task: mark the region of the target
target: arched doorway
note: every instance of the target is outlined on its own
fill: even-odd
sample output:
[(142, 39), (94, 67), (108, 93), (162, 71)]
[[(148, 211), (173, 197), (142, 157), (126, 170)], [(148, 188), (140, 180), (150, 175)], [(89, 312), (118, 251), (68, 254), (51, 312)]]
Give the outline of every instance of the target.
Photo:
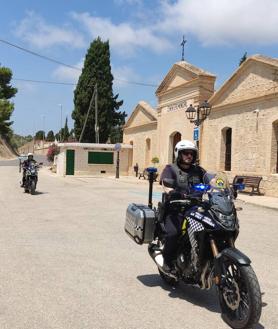
[(231, 171), (232, 148), (232, 128), (228, 127), (226, 127), (222, 129), (221, 147), (221, 151), (220, 168), (221, 170), (230, 171)]
[(146, 139), (145, 150), (145, 167), (146, 167), (150, 166), (151, 162), (151, 139), (149, 138)]
[(180, 140), (181, 142), (181, 133), (177, 132), (175, 132), (171, 134), (169, 140), (169, 155), (168, 160), (169, 158), (169, 163), (174, 162), (175, 160), (174, 150), (176, 145)]
[(278, 120), (276, 120), (272, 125), (272, 135), (271, 154), (271, 163), (272, 173), (278, 173)]

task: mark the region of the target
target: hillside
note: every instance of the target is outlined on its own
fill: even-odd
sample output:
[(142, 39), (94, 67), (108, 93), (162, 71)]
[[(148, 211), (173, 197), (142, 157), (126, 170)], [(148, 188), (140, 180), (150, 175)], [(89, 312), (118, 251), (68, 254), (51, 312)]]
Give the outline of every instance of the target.
[(4, 138), (0, 137), (0, 159), (11, 159), (17, 157), (17, 153), (16, 152), (9, 144)]

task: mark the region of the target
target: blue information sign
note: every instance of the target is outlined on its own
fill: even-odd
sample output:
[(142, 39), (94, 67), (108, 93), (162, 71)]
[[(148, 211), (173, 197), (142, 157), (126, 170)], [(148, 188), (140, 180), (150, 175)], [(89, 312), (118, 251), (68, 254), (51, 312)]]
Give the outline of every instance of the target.
[(199, 139), (199, 127), (195, 127), (194, 130), (193, 135), (193, 139), (194, 141), (198, 141)]

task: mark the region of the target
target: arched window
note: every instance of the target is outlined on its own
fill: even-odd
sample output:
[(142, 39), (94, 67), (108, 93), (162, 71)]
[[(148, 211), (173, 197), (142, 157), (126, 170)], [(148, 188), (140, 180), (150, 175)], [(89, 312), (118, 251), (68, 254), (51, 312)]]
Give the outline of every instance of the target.
[(169, 162), (174, 162), (175, 160), (174, 150), (176, 145), (181, 139), (181, 133), (177, 132), (175, 132), (171, 134), (169, 140)]
[(222, 129), (221, 150), (220, 169), (223, 170), (227, 171), (231, 171), (232, 148), (232, 128), (226, 127)]
[(151, 142), (150, 138), (148, 138), (146, 139), (145, 154), (145, 166), (147, 167), (151, 165)]
[(271, 169), (272, 173), (278, 173), (278, 120), (276, 120), (272, 125), (272, 135), (271, 154)]

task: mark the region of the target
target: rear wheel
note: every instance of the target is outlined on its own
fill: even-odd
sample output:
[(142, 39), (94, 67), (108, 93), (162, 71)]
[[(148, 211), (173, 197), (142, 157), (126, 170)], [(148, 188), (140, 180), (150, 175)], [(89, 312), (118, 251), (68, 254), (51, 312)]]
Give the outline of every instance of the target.
[(223, 283), (219, 288), (219, 297), (223, 320), (231, 327), (235, 329), (253, 328), (254, 325), (257, 324), (260, 318), (262, 304), (260, 287), (256, 276), (251, 266), (242, 266), (235, 264), (232, 260), (228, 260), (224, 265), (225, 273), (223, 273), (224, 278)]

